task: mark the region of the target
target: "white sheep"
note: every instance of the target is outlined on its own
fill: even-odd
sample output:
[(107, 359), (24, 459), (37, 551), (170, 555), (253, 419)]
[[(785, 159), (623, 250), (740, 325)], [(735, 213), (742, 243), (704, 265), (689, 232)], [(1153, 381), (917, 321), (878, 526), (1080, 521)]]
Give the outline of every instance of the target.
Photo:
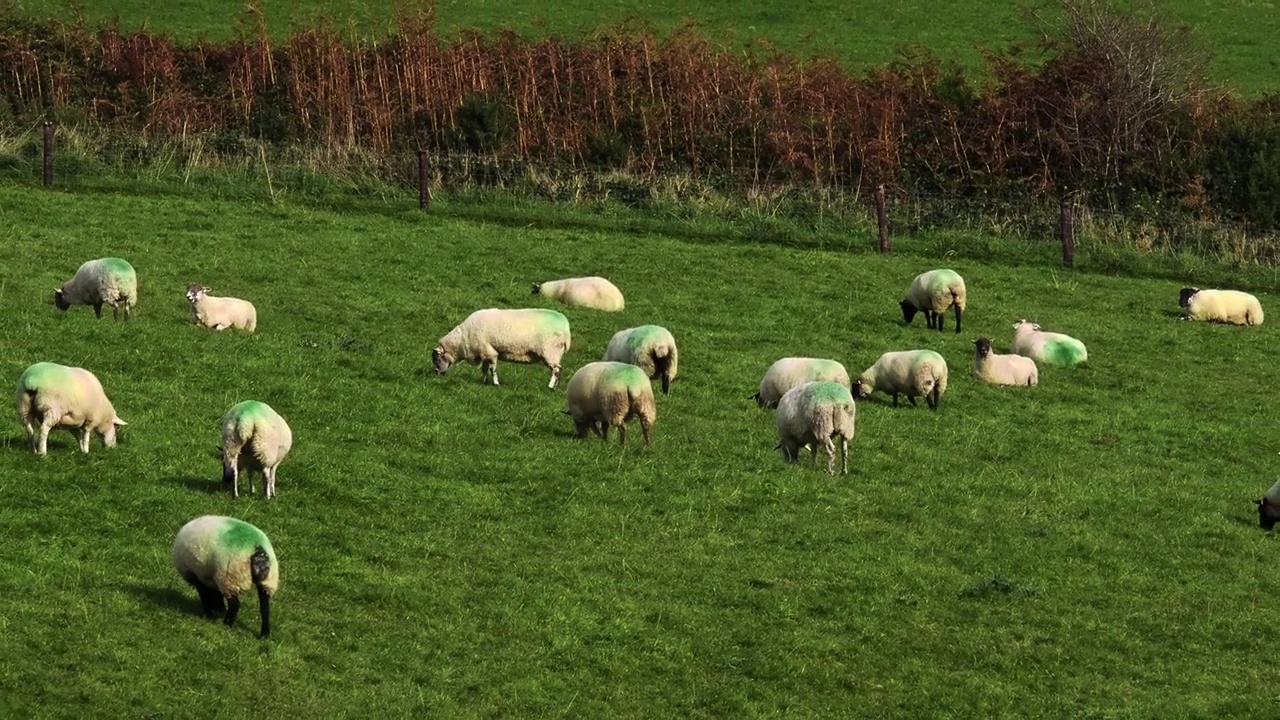
[(82, 368), (65, 366), (48, 362), (39, 362), (28, 367), (19, 378), (16, 389), (16, 409), (19, 420), (23, 423), (32, 449), (39, 455), (46, 456), (48, 434), (52, 428), (62, 426), (77, 432), (80, 450), (85, 453), (89, 452), (91, 433), (98, 433), (105, 447), (115, 447), (117, 429), (128, 424), (118, 417), (100, 382), (93, 373)]
[(769, 367), (761, 381), (758, 392), (750, 397), (762, 408), (775, 408), (784, 394), (793, 388), (809, 381), (830, 381), (839, 383), (848, 389), (851, 385), (849, 374), (843, 365), (835, 360), (820, 358), (798, 357), (786, 357), (778, 360)]
[(993, 354), (991, 341), (987, 338), (981, 337), (974, 341), (975, 353), (973, 376), (980, 381), (997, 385), (1034, 386), (1038, 384), (1038, 369), (1033, 359), (1015, 354)]
[(1260, 527), (1266, 530), (1271, 530), (1280, 518), (1280, 481), (1278, 481), (1269, 488), (1261, 499), (1255, 501), (1258, 509)]
[(894, 408), (898, 406), (898, 396), (905, 393), (913, 406), (917, 406), (916, 396), (924, 396), (930, 409), (936, 411), (947, 386), (948, 368), (944, 358), (939, 353), (929, 350), (908, 350), (885, 353), (853, 383), (853, 394), (855, 398), (862, 399), (869, 397), (873, 391), (878, 390), (892, 395)]
[(945, 317), (945, 310), (954, 306), (956, 333), (960, 334), (962, 325), (962, 313), (966, 306), (966, 288), (963, 278), (951, 269), (937, 269), (917, 275), (909, 287), (905, 297), (900, 303), (905, 323), (910, 324), (918, 311), (923, 311), (929, 328), (942, 331)]
[(234, 328), (253, 332), (256, 328), (256, 310), (253, 304), (245, 300), (232, 297), (209, 296), (210, 288), (193, 283), (187, 286), (186, 296), (191, 306), (193, 323), (216, 330)]
[(639, 419), (646, 446), (652, 444), (652, 427), (656, 419), (656, 407), (652, 386), (648, 377), (642, 369), (633, 364), (613, 361), (600, 361), (587, 364), (574, 373), (567, 386), (567, 409), (565, 413), (571, 417), (575, 426), (575, 438), (585, 438), (589, 429), (606, 441), (610, 426), (618, 428), (620, 444), (625, 444), (627, 436), (626, 424), (635, 417)]
[(436, 373), (442, 376), (455, 362), (464, 361), (481, 365), (481, 380), (484, 384), (491, 375), (494, 386), (499, 384), (496, 368), (498, 359), (521, 363), (540, 361), (552, 370), (548, 388), (555, 388), (560, 376), (562, 356), (570, 349), (571, 337), (568, 319), (560, 312), (544, 309), (491, 309), (477, 310), (442, 338), (432, 353), (433, 363)]
[(1179, 301), (1180, 306), (1186, 309), (1181, 319), (1195, 321), (1204, 321), (1243, 325), (1262, 325), (1264, 320), (1264, 314), (1259, 300), (1251, 294), (1234, 290), (1201, 289), (1190, 287), (1181, 289)]
[(223, 484), (232, 486), (233, 497), (238, 497), (238, 477), (242, 468), (249, 477), (249, 493), (253, 493), (253, 470), (263, 474), (265, 498), (270, 499), (276, 495), (275, 487), (278, 467), (288, 454), (292, 444), (292, 432), (286, 421), (271, 407), (259, 401), (247, 400), (232, 406), (221, 420)]
[(662, 393), (667, 394), (671, 383), (676, 379), (678, 368), (678, 351), (674, 337), (666, 328), (656, 325), (644, 325), (617, 332), (610, 340), (602, 360), (624, 362), (639, 366), (650, 379), (661, 378)]
[(103, 304), (110, 305), (113, 310), (113, 317), (119, 319), (119, 307), (123, 304), (125, 320), (130, 318), (132, 309), (137, 302), (137, 277), (134, 268), (124, 259), (109, 257), (88, 261), (80, 265), (73, 278), (54, 290), (53, 301), (60, 310), (65, 311), (73, 305), (82, 304), (93, 306), (97, 317), (101, 318)]
[(848, 474), (848, 445), (854, 434), (856, 408), (850, 390), (840, 383), (825, 381), (810, 381), (788, 390), (778, 403), (776, 422), (779, 439), (776, 449), (781, 449), (789, 463), (798, 462), (799, 449), (810, 444), (813, 459), (816, 465), (819, 444), (826, 450), (828, 474), (835, 475), (833, 437), (839, 436), (842, 441), (842, 474)]
[(613, 283), (603, 277), (594, 276), (590, 277), (571, 278), (532, 284), (532, 294), (546, 296), (567, 305), (589, 308), (612, 312), (621, 311), (624, 307), (624, 299), (622, 293)]
[(1012, 350), (1016, 354), (1031, 358), (1039, 363), (1048, 363), (1056, 366), (1067, 367), (1085, 362), (1088, 356), (1086, 346), (1080, 340), (1064, 334), (1055, 332), (1043, 331), (1039, 325), (1023, 319), (1013, 325), (1014, 333)]

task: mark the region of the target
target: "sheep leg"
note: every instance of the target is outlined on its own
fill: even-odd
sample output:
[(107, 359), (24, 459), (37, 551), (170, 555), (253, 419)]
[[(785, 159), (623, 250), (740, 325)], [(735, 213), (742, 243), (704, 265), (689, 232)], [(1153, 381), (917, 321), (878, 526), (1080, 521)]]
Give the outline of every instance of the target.
[(490, 373), (493, 385), (498, 387), (499, 383), (499, 379), (497, 373), (497, 359), (495, 358), (489, 362), (491, 362), (490, 369)]
[(27, 436), (28, 442), (30, 449), (34, 450), (37, 446), (35, 425), (28, 419), (24, 419), (24, 426)]
[(925, 309), (923, 312), (925, 317), (928, 329), (933, 329), (935, 325), (934, 320), (934, 315), (931, 309)]
[(619, 441), (620, 445), (625, 445), (627, 438), (627, 427), (624, 420), (624, 423), (618, 425)]
[(235, 620), (240, 608), (240, 601), (237, 595), (233, 595), (228, 598), (227, 607), (227, 611), (224, 620), (225, 624), (229, 627), (233, 626)]
[(225, 612), (225, 603), (222, 596), (219, 592), (203, 583), (193, 573), (187, 573), (184, 578), (197, 592), (201, 602), (203, 617), (215, 617), (220, 612)]
[(585, 439), (587, 436), (589, 426), (592, 430), (595, 430), (595, 423), (589, 423), (576, 421), (574, 422), (575, 430), (575, 439)]
[(90, 444), (91, 434), (91, 428), (86, 424), (80, 428), (78, 440), (79, 442), (79, 447), (82, 453), (88, 453)]
[(931, 410), (936, 412), (938, 408), (940, 397), (939, 387), (936, 384), (929, 395), (926, 395), (926, 400)]
[(602, 421), (597, 423), (594, 420), (590, 425), (591, 430), (597, 434), (602, 440), (606, 439), (608, 427), (607, 424)]
[[(835, 475), (834, 460), (835, 451), (834, 448), (834, 444), (831, 437), (827, 437), (824, 442), (824, 446), (827, 457), (827, 471), (829, 475)], [(815, 455), (816, 453), (816, 445), (815, 447)]]
[(551, 366), (551, 374), (548, 388), (554, 389), (556, 386), (560, 377), (561, 371), (561, 367), (559, 364)]
[(848, 474), (848, 451), (849, 441), (847, 437), (842, 437), (842, 474)]
[(915, 395), (907, 395), (913, 408), (918, 406), (917, 400)]
[(96, 317), (100, 319), (102, 315), (102, 309), (103, 303), (100, 301), (94, 303), (93, 306), (95, 311)]
[(899, 395), (897, 392), (893, 392), (892, 395), (893, 403), (893, 407), (899, 407)]
[(51, 428), (50, 424), (46, 422), (42, 422), (39, 431), (36, 449), (36, 454), (43, 456), (47, 454), (47, 442), (49, 433)]
[(935, 312), (936, 323), (935, 324), (935, 329), (940, 332), (944, 330), (945, 311), (941, 312)]
[(222, 481), (224, 486), (230, 484), (233, 490), (233, 497), (238, 498), (238, 457), (239, 449), (228, 452), (224, 450), (223, 473)]
[(264, 470), (264, 474), (265, 494), (267, 499), (272, 499), (275, 495), (276, 468), (274, 467)]
[(955, 305), (954, 309), (955, 317), (956, 334), (961, 334), (962, 314), (962, 310), (959, 305)]
[(642, 431), (646, 447), (652, 445), (652, 432), (653, 420), (641, 416), (640, 420)]

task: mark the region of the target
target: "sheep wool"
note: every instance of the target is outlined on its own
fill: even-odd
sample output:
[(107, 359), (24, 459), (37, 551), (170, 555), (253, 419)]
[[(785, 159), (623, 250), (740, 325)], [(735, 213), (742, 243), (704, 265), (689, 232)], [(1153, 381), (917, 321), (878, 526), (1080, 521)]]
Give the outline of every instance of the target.
[(110, 305), (113, 310), (113, 317), (119, 320), (119, 309), (123, 306), (125, 319), (130, 319), (132, 308), (137, 304), (138, 290), (137, 275), (131, 264), (121, 258), (108, 257), (85, 262), (78, 269), (72, 279), (55, 289), (53, 296), (54, 304), (64, 312), (73, 305), (93, 305), (97, 317), (101, 318), (103, 304)]
[(225, 516), (205, 515), (187, 522), (176, 535), (172, 549), (172, 561), (179, 575), (197, 590), (205, 617), (214, 617), (225, 610), (224, 622), (229, 627), (233, 625), (240, 608), (239, 595), (254, 588), (258, 597), (261, 620), (260, 637), (265, 638), (270, 635), (270, 600), (279, 588), (279, 566), (272, 544), (263, 531), (248, 522)]
[(966, 307), (966, 289), (964, 279), (952, 269), (936, 269), (918, 275), (909, 286), (905, 298), (899, 303), (905, 323), (910, 324), (917, 312), (923, 311), (929, 328), (942, 331), (945, 317), (945, 311), (950, 307), (954, 307), (956, 333), (960, 334), (962, 325), (962, 314)]
[(826, 450), (828, 474), (835, 475), (834, 458), (835, 451), (833, 438), (840, 437), (842, 454), (842, 474), (848, 474), (848, 445), (854, 434), (856, 410), (854, 400), (849, 388), (839, 383), (826, 381), (810, 381), (788, 390), (778, 403), (776, 421), (779, 440), (775, 449), (781, 449), (788, 463), (797, 463), (800, 449), (806, 445), (811, 446), (811, 456), (816, 464), (819, 444)]
[(246, 400), (231, 407), (221, 420), (223, 484), (232, 486), (233, 497), (238, 497), (238, 476), (242, 470), (249, 476), (249, 493), (253, 493), (253, 471), (263, 474), (264, 492), (266, 499), (274, 498), (278, 465), (288, 456), (292, 443), (292, 431), (283, 417), (265, 403), (253, 400)]
[(602, 360), (629, 363), (640, 367), (650, 379), (660, 378), (662, 392), (667, 395), (671, 384), (676, 378), (678, 370), (678, 351), (674, 336), (666, 328), (656, 325), (644, 325), (617, 332), (610, 340)]
[(947, 388), (948, 370), (945, 360), (939, 353), (929, 350), (909, 350), (884, 353), (874, 364), (860, 375), (853, 387), (853, 397), (860, 399), (868, 397), (876, 390), (892, 394), (894, 408), (898, 406), (898, 395), (905, 394), (913, 406), (917, 406), (915, 397), (924, 396), (930, 409), (937, 412), (941, 397)]
[(532, 287), (532, 294), (551, 298), (566, 305), (589, 308), (609, 312), (624, 310), (624, 299), (620, 290), (611, 282), (603, 277), (592, 277), (572, 278), (535, 283)]
[(1024, 386), (1034, 386), (1038, 384), (1038, 369), (1033, 359), (1015, 354), (994, 354), (990, 339), (983, 337), (974, 341), (975, 353), (973, 376), (981, 382), (999, 385)]
[(1241, 291), (1189, 288), (1183, 288), (1180, 292), (1179, 305), (1185, 309), (1183, 319), (1194, 321), (1204, 321), (1240, 325), (1262, 325), (1264, 320), (1264, 314), (1260, 302), (1255, 296)]
[(788, 357), (777, 360), (769, 367), (762, 379), (757, 393), (751, 396), (760, 408), (775, 408), (784, 394), (796, 386), (811, 381), (827, 381), (836, 382), (847, 388), (851, 387), (850, 377), (844, 366), (836, 360), (820, 358), (798, 357)]
[(1076, 338), (1061, 333), (1045, 331), (1037, 324), (1031, 323), (1024, 319), (1014, 325), (1013, 353), (1031, 358), (1039, 363), (1046, 363), (1061, 367), (1069, 367), (1087, 361), (1088, 355), (1086, 345)]
[(435, 373), (443, 376), (455, 362), (464, 361), (481, 365), (481, 381), (486, 384), (491, 376), (493, 385), (498, 385), (497, 364), (499, 359), (521, 363), (540, 361), (552, 371), (548, 388), (555, 388), (560, 376), (562, 356), (570, 349), (571, 337), (568, 319), (560, 312), (544, 309), (491, 309), (474, 312), (441, 339), (432, 354)]
[(252, 332), (256, 329), (256, 309), (253, 304), (245, 300), (229, 297), (209, 296), (210, 288), (193, 283), (188, 285), (186, 296), (191, 305), (193, 323), (216, 330), (234, 328)]
[(115, 447), (117, 428), (128, 424), (118, 417), (100, 382), (93, 373), (82, 368), (65, 366), (49, 362), (39, 362), (28, 367), (21, 375), (16, 386), (15, 401), (18, 418), (25, 428), (29, 442), (35, 453), (42, 456), (47, 454), (47, 441), (50, 430), (55, 427), (66, 427), (77, 434), (80, 450), (85, 453), (89, 452), (91, 433), (98, 433), (105, 447)]
[(1280, 481), (1276, 481), (1266, 492), (1262, 498), (1256, 501), (1259, 517), (1260, 527), (1265, 530), (1271, 530), (1280, 518)]
[(610, 426), (618, 429), (620, 444), (625, 444), (627, 437), (626, 425), (633, 419), (639, 418), (646, 446), (652, 444), (652, 427), (656, 419), (656, 408), (652, 386), (648, 377), (642, 369), (629, 363), (610, 361), (598, 361), (582, 366), (570, 379), (567, 389), (567, 413), (574, 422), (576, 438), (585, 438), (589, 429), (606, 441)]

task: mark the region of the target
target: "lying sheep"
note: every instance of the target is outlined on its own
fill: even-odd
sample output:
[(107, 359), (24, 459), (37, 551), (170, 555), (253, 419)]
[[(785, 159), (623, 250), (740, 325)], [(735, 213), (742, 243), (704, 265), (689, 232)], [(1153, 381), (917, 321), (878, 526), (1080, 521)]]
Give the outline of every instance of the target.
[(923, 311), (929, 328), (942, 331), (947, 308), (954, 306), (956, 333), (960, 334), (962, 325), (962, 313), (966, 306), (966, 290), (963, 278), (951, 269), (938, 269), (919, 274), (913, 281), (907, 291), (906, 296), (900, 303), (905, 323), (910, 324), (918, 311)]
[(1038, 385), (1038, 369), (1033, 359), (1015, 354), (993, 354), (991, 341), (987, 338), (981, 337), (974, 341), (975, 349), (975, 357), (973, 369), (973, 376), (980, 381), (998, 385), (1033, 386)]
[(894, 408), (898, 406), (898, 394), (905, 394), (913, 406), (917, 406), (916, 396), (924, 396), (930, 409), (936, 411), (947, 385), (948, 369), (945, 360), (939, 353), (929, 350), (909, 350), (885, 353), (853, 383), (853, 397), (860, 399), (868, 398), (876, 390), (892, 394)]
[(1040, 326), (1024, 319), (1013, 325), (1014, 333), (1012, 350), (1016, 354), (1031, 358), (1037, 362), (1046, 363), (1062, 367), (1068, 367), (1087, 361), (1087, 350), (1084, 343), (1070, 336), (1055, 332), (1042, 331)]
[(562, 357), (570, 347), (571, 338), (568, 319), (557, 311), (542, 309), (486, 309), (476, 311), (442, 338), (431, 354), (436, 374), (443, 375), (455, 362), (464, 361), (481, 365), (481, 379), (484, 384), (491, 375), (494, 386), (499, 384), (496, 368), (499, 359), (522, 363), (540, 361), (551, 369), (550, 388), (554, 388), (560, 378)]
[(806, 382), (815, 381), (827, 381), (836, 382), (847, 388), (850, 388), (850, 378), (844, 366), (837, 361), (829, 359), (802, 357), (781, 358), (770, 366), (762, 379), (757, 393), (751, 396), (760, 408), (775, 408), (786, 392)]
[(216, 330), (234, 328), (253, 332), (256, 328), (256, 309), (252, 303), (238, 298), (213, 296), (209, 295), (210, 288), (193, 283), (188, 285), (186, 295), (191, 305), (193, 323)]
[(1260, 303), (1255, 296), (1241, 291), (1231, 290), (1201, 289), (1191, 287), (1180, 290), (1179, 306), (1186, 308), (1182, 320), (1218, 322), (1239, 325), (1262, 325), (1264, 320), (1264, 314)]
[(130, 318), (132, 307), (137, 303), (137, 277), (134, 268), (124, 259), (108, 257), (85, 262), (78, 269), (73, 278), (54, 291), (53, 301), (60, 310), (65, 311), (73, 305), (84, 304), (93, 306), (97, 317), (101, 318), (103, 304), (111, 305), (114, 319), (119, 319), (119, 307), (123, 304), (125, 320)]
[(567, 305), (589, 308), (610, 312), (621, 311), (624, 307), (624, 299), (622, 293), (613, 283), (602, 277), (594, 277), (573, 278), (549, 281), (540, 284), (536, 283), (532, 285), (532, 294), (546, 296)]
[(840, 383), (827, 381), (810, 381), (788, 390), (778, 403), (776, 421), (779, 441), (775, 449), (781, 449), (788, 463), (798, 462), (800, 448), (811, 445), (811, 456), (816, 464), (819, 444), (826, 450), (828, 474), (835, 475), (833, 438), (839, 436), (842, 441), (842, 474), (848, 474), (848, 445), (854, 434), (856, 408), (850, 390)]
[(625, 444), (627, 436), (626, 424), (634, 418), (639, 418), (646, 446), (652, 445), (652, 427), (656, 417), (656, 407), (651, 383), (644, 371), (634, 364), (611, 361), (600, 361), (587, 364), (574, 373), (567, 386), (567, 414), (572, 418), (577, 439), (585, 438), (589, 429), (595, 432), (605, 441), (610, 427), (617, 427), (621, 444)]
[(223, 484), (232, 486), (233, 497), (238, 497), (238, 477), (242, 469), (249, 477), (249, 493), (253, 493), (252, 472), (257, 471), (264, 476), (264, 496), (268, 499), (275, 497), (276, 476), (278, 467), (290, 451), (293, 437), (289, 425), (273, 408), (259, 401), (247, 400), (232, 406), (221, 420)]
[(105, 447), (115, 447), (117, 429), (128, 424), (117, 416), (99, 381), (93, 373), (82, 368), (65, 366), (48, 362), (40, 362), (29, 366), (20, 377), (16, 389), (16, 409), (19, 420), (23, 423), (32, 449), (39, 455), (46, 456), (48, 434), (52, 428), (62, 426), (77, 432), (81, 452), (88, 453), (91, 433), (95, 432), (100, 436)]
[(1258, 509), (1260, 527), (1265, 530), (1271, 530), (1280, 518), (1280, 480), (1269, 488), (1261, 499), (1255, 501)]
[(666, 328), (656, 325), (644, 325), (617, 332), (610, 340), (602, 360), (624, 362), (639, 366), (650, 379), (661, 378), (661, 387), (664, 394), (668, 394), (670, 385), (676, 379), (678, 367), (678, 351), (674, 337)]

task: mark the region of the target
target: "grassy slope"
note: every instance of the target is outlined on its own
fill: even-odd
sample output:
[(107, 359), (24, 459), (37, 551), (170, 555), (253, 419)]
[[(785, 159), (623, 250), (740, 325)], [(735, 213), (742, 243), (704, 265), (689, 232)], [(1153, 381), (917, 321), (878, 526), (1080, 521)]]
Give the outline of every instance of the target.
[[(513, 27), (521, 31), (572, 36), (631, 18), (642, 18), (666, 30), (692, 17), (714, 36), (742, 46), (764, 37), (784, 49), (809, 54), (834, 55), (861, 69), (893, 60), (899, 47), (917, 44), (976, 69), (981, 62), (977, 47), (1002, 48), (1031, 36), (1016, 4), (1004, 2), (947, 3), (944, 23), (938, 22), (939, 4), (921, 2), (886, 3), (810, 0), (784, 8), (728, 0), (640, 2), (636, 0), (563, 0), (550, 10), (499, 0), (439, 0), (438, 19), (445, 29)], [(1249, 94), (1280, 90), (1280, 59), (1273, 50), (1274, 38), (1280, 34), (1280, 15), (1272, 3), (1172, 0), (1164, 3), (1170, 18), (1193, 27), (1196, 36), (1216, 52), (1215, 77)], [(246, 4), (241, 0), (90, 0), (80, 3), (92, 21), (118, 16), (126, 27), (148, 27), (189, 37), (222, 38), (231, 33)], [(365, 32), (385, 32), (392, 26), (392, 4), (350, 0), (291, 0), (286, 3), (267, 3), (266, 19), (273, 32), (282, 37), (292, 25), (305, 25), (321, 13)], [(28, 12), (69, 17), (65, 4), (31, 0), (13, 0), (11, 4)]]
[[(68, 433), (55, 434), (46, 460), (28, 454), (17, 422), (0, 423), (0, 713), (181, 714), (198, 705), (279, 717), (356, 714), (656, 716), (837, 715), (852, 707), (905, 715), (1242, 715), (1273, 700), (1264, 657), (1273, 623), (1273, 536), (1257, 530), (1251, 503), (1271, 481), (1273, 424), (1267, 398), (1280, 341), (1271, 324), (1251, 330), (1174, 321), (1175, 283), (974, 262), (692, 242), (654, 235), (498, 225), (460, 216), (443, 199), (436, 214), (320, 210), (155, 196), (37, 191), (0, 183), (0, 378), (15, 378), (30, 361), (54, 360), (95, 369), (128, 425), (116, 450), (77, 454)], [(530, 281), (599, 271), (627, 291), (627, 310), (615, 315), (568, 310), (575, 334), (566, 372), (598, 357), (613, 330), (649, 321), (668, 325), (682, 342), (681, 378), (660, 404), (654, 449), (574, 441), (544, 368), (503, 364), (501, 388), (483, 387), (469, 365), (434, 378), (428, 355), (437, 338), (476, 307), (531, 305)], [(954, 371), (941, 413), (861, 402), (852, 475), (838, 478), (781, 462), (770, 416), (745, 399), (770, 361), (789, 353), (837, 357), (856, 373), (886, 350), (919, 346), (943, 351)], [(183, 521), (203, 513), (233, 514), (259, 524), (272, 537), (284, 567), (272, 641), (255, 641), (256, 603), (250, 599), (234, 632), (196, 617), (198, 602), (170, 567), (169, 543)], [(219, 492), (216, 421), (229, 405), (248, 396), (269, 402), (293, 423), (296, 441), (272, 502)], [(1042, 371), (1042, 387), (1020, 391), (979, 386), (966, 376), (973, 337), (983, 332), (1007, 349), (1010, 321), (1024, 315), (1089, 342), (1089, 368)], [(131, 324), (96, 321), (85, 307), (60, 316), (46, 297), (83, 259), (108, 254), (130, 257), (142, 275), (142, 305)], [(972, 297), (966, 333), (937, 335), (896, 321), (896, 301), (914, 273), (945, 262), (966, 275)], [(195, 279), (259, 305), (258, 335), (213, 334), (189, 326), (182, 288)]]

